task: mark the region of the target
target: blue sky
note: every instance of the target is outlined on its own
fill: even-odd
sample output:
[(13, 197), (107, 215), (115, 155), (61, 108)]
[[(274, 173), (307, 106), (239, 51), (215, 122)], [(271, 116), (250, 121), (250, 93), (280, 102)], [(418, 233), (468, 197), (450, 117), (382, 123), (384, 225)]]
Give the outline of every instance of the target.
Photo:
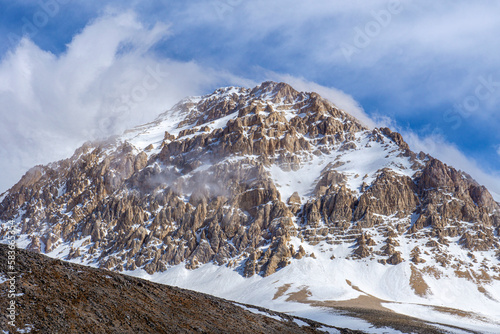
[[(220, 86), (233, 85), (250, 86), (265, 80), (285, 80), (300, 89), (318, 91), (371, 126), (389, 125), (401, 132), (414, 150), (423, 150), (469, 173), (496, 193), (500, 193), (500, 40), (499, 1), (493, 1), (325, 1), (273, 1), (211, 0), (183, 2), (175, 1), (105, 1), (96, 2), (69, 0), (14, 1), (0, 0), (0, 169), (0, 192), (13, 185), (30, 166), (66, 157), (85, 140), (120, 132), (126, 128), (151, 119), (186, 95), (209, 93)], [(140, 84), (151, 71), (157, 71), (158, 87), (139, 98)]]

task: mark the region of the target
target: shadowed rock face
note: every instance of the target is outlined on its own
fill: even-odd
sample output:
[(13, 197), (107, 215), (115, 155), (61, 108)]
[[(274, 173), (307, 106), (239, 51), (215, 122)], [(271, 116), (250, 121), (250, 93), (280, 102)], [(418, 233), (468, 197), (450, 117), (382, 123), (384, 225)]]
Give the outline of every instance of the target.
[[(64, 262), (22, 250), (17, 250), (16, 271), (23, 274), (16, 277), (16, 291), (19, 295), (15, 298), (17, 314), (15, 321), (15, 328), (11, 326), (5, 312), (0, 313), (0, 328), (17, 334), (16, 328), (20, 330), (30, 329), (32, 333), (250, 333), (325, 333), (317, 328), (331, 329), (335, 328), (305, 319), (299, 319), (309, 325), (299, 327), (294, 320), (299, 318), (255, 307), (247, 306), (257, 312), (268, 314), (274, 318), (251, 312), (232, 302), (196, 292), (154, 283), (132, 277)], [(10, 299), (6, 296), (8, 282), (0, 284), (0, 307), (6, 311)], [(7, 261), (1, 261), (0, 266), (0, 274), (7, 277)], [(0, 244), (0, 257), (7, 258), (8, 247)], [(361, 333), (346, 329), (336, 328), (342, 333)]]
[[(419, 251), (433, 253), (445, 265), (454, 261), (445, 248), (451, 241), (470, 251), (494, 250), (499, 255), (500, 208), (486, 189), (466, 175), (423, 153), (417, 154), (411, 152), (401, 135), (386, 128), (369, 130), (349, 115), (314, 93), (298, 92), (286, 84), (267, 82), (253, 89), (224, 88), (204, 97), (184, 100), (157, 120), (106, 142), (85, 144), (69, 159), (32, 169), (6, 194), (0, 205), (0, 222), (16, 221), (31, 250), (48, 254), (64, 245), (70, 250), (53, 255), (67, 259), (78, 258), (83, 262), (118, 271), (142, 268), (151, 274), (181, 263), (191, 268), (210, 262), (237, 268), (245, 277), (257, 274), (267, 276), (287, 265), (292, 259), (310, 255), (290, 245), (294, 237), (313, 245), (320, 242), (351, 245), (352, 259), (367, 258), (393, 265), (406, 261), (422, 262), (420, 257), (401, 254), (398, 245), (374, 240), (423, 240)], [(309, 188), (300, 194), (293, 189), (285, 198), (282, 192), (293, 179), (293, 173), (315, 173)], [(144, 145), (134, 139), (156, 131), (162, 135)], [(362, 176), (355, 172), (373, 164), (378, 167)], [(370, 243), (357, 241), (361, 235), (377, 237)], [(308, 165), (322, 165), (318, 170), (307, 172)], [(179, 120), (173, 127), (168, 121), (175, 116)], [(276, 169), (285, 174), (285, 178), (277, 179)], [(494, 268), (499, 259), (493, 257), (490, 264)], [(3, 224), (0, 239), (8, 230)], [(372, 160), (364, 162), (365, 156)]]

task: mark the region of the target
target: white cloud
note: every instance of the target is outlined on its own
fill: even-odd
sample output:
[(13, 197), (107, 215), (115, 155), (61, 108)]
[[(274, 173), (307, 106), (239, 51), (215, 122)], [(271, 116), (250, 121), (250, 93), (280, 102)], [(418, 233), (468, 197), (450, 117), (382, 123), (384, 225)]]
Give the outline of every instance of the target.
[(69, 156), (84, 141), (120, 132), (129, 127), (151, 120), (158, 114), (188, 95), (197, 95), (222, 85), (249, 82), (229, 74), (203, 67), (194, 62), (183, 62), (157, 58), (148, 51), (157, 42), (169, 35), (169, 28), (161, 23), (149, 28), (142, 26), (132, 12), (119, 14), (108, 14), (92, 22), (79, 34), (74, 37), (64, 53), (58, 56), (43, 50), (29, 40), (23, 39), (17, 47), (0, 59), (0, 157), (0, 168), (2, 175), (0, 182), (0, 193), (15, 183), (26, 170), (36, 164), (42, 164)]

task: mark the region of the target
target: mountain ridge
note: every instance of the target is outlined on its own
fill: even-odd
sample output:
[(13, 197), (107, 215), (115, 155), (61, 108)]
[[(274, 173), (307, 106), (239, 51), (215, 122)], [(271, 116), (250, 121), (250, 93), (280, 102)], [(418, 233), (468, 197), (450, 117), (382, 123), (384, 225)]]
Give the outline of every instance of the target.
[(70, 159), (33, 169), (5, 194), (0, 204), (1, 238), (5, 238), (7, 221), (15, 221), (19, 227), (20, 246), (68, 260), (118, 271), (144, 270), (147, 274), (168, 273), (170, 267), (181, 265), (193, 270), (209, 263), (232, 268), (245, 277), (270, 276), (291, 264), (321, 256), (332, 260), (365, 263), (390, 270), (387, 266), (403, 266), (409, 277), (405, 278), (408, 289), (417, 299), (439, 298), (435, 279), (460, 279), (474, 284), (482, 297), (497, 306), (499, 246), (500, 208), (486, 189), (465, 174), (423, 153), (413, 153), (400, 134), (387, 128), (368, 129), (354, 118), (317, 94), (298, 92), (285, 83), (266, 82), (252, 89), (229, 87), (204, 96), (185, 99), (150, 123), (130, 130), (106, 142), (84, 144)]

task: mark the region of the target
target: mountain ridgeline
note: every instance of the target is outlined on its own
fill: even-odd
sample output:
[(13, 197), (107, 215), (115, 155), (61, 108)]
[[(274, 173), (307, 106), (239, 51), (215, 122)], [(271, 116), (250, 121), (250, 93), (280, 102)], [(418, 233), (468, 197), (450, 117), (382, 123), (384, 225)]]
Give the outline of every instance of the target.
[[(443, 268), (452, 268), (457, 276), (469, 278), (480, 286), (500, 279), (499, 258), (500, 207), (486, 189), (467, 175), (422, 152), (417, 154), (411, 151), (400, 134), (385, 128), (368, 129), (354, 118), (317, 94), (298, 92), (285, 83), (266, 82), (254, 88), (222, 88), (209, 95), (185, 99), (151, 123), (129, 130), (121, 136), (104, 141), (83, 144), (71, 158), (31, 169), (20, 181), (0, 198), (0, 238), (6, 238), (7, 222), (14, 221), (19, 229), (19, 244), (26, 249), (115, 271), (131, 271), (141, 268), (149, 274), (166, 271), (171, 267), (182, 263), (191, 270), (209, 262), (233, 268), (246, 277), (254, 275), (269, 276), (294, 261), (306, 257), (314, 258), (317, 254), (306, 252), (307, 245), (345, 246), (344, 258), (354, 261), (374, 261), (387, 266), (410, 263), (415, 280), (430, 273), (437, 277)], [(424, 295), (430, 291), (425, 287), (414, 287), (415, 293)]]

